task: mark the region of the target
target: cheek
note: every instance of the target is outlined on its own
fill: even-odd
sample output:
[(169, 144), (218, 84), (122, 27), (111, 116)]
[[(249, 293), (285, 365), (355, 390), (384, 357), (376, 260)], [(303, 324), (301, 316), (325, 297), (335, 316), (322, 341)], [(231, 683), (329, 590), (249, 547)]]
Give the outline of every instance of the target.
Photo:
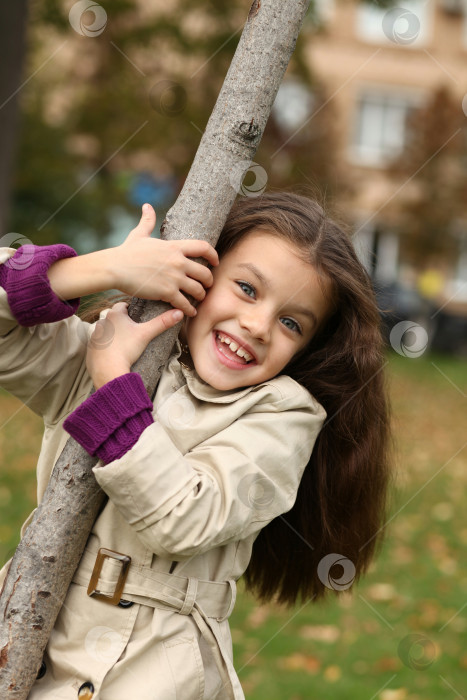
[(229, 295), (222, 291), (222, 290), (211, 288), (207, 293), (205, 298), (196, 306), (198, 314), (206, 318), (212, 316), (219, 316), (226, 307), (231, 305), (229, 302)]
[(186, 329), (187, 337), (191, 339), (204, 333), (208, 330), (213, 321), (215, 320), (216, 314), (212, 304), (208, 293), (204, 300), (200, 302), (196, 305), (197, 315), (194, 317), (188, 317), (186, 321)]
[(298, 347), (296, 343), (288, 341), (289, 342), (284, 342), (280, 349), (280, 356), (284, 359), (286, 364), (291, 360), (303, 350), (305, 346), (299, 345)]

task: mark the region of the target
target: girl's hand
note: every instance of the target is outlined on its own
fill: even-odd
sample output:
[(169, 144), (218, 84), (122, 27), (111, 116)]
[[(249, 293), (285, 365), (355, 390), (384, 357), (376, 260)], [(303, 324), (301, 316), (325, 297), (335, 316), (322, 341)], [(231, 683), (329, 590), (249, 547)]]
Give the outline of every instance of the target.
[(128, 305), (124, 302), (119, 302), (108, 311), (105, 318), (98, 321), (87, 346), (86, 365), (96, 389), (119, 376), (130, 372), (131, 367), (141, 355), (151, 340), (179, 322), (183, 317), (183, 312), (179, 310), (170, 310), (145, 323), (136, 323), (129, 318), (127, 310)]
[(148, 203), (143, 206), (143, 214), (137, 227), (131, 231), (124, 243), (111, 250), (111, 265), (116, 288), (123, 292), (132, 296), (168, 302), (176, 308), (182, 309), (184, 313), (190, 316), (196, 315), (196, 310), (181, 292), (185, 292), (199, 301), (203, 300), (206, 294), (205, 288), (209, 288), (213, 282), (212, 272), (205, 266), (188, 258), (204, 257), (211, 265), (217, 265), (219, 261), (217, 253), (213, 247), (205, 241), (188, 239), (168, 241), (149, 237), (156, 223), (155, 211)]

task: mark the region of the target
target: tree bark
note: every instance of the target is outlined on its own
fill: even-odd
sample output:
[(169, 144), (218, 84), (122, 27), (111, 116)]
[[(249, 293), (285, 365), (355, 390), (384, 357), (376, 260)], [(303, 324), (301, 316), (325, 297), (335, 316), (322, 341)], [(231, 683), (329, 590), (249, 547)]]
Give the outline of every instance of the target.
[[(280, 83), (294, 49), (300, 27), (309, 5), (309, 0), (254, 0), (236, 52), (184, 186), (175, 204), (168, 213), (163, 228), (163, 237), (168, 239), (203, 238), (215, 245), (240, 186), (243, 174), (249, 167), (261, 138)], [(34, 681), (49, 637), (96, 517), (105, 497), (96, 484), (92, 471), (95, 461), (70, 437), (56, 464), (44, 497), (13, 558), (0, 600), (0, 698), (7, 700), (25, 700)], [(152, 341), (133, 369), (141, 374), (149, 394), (153, 396), (162, 370), (166, 363), (179, 331), (180, 324)], [(170, 307), (166, 303), (135, 300), (130, 305), (130, 313), (135, 320), (145, 321)]]
[(0, 154), (0, 238), (6, 234), (11, 184), (11, 178), (19, 116), (18, 101), (18, 89), (20, 85), (25, 49), (25, 43), (27, 8), (28, 0), (15, 0), (15, 2), (0, 2)]

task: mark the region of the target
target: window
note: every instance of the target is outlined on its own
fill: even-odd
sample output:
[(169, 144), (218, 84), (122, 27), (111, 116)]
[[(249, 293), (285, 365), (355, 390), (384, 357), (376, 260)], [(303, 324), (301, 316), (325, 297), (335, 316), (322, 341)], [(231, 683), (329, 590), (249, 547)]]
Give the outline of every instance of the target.
[(393, 159), (400, 155), (408, 139), (408, 118), (412, 111), (419, 106), (419, 100), (400, 94), (394, 94), (382, 92), (367, 92), (362, 94), (357, 101), (354, 137), (350, 155), (352, 160), (362, 165), (375, 166), (383, 166)]
[(393, 6), (382, 8), (362, 2), (356, 9), (356, 36), (366, 42), (386, 45), (391, 44), (416, 48), (427, 43), (431, 28), (431, 16), (428, 0), (404, 0), (403, 7)]
[(321, 24), (326, 24), (334, 18), (335, 14), (335, 0), (314, 0), (313, 10), (316, 16)]
[(282, 129), (287, 132), (293, 132), (306, 123), (312, 112), (314, 104), (313, 97), (308, 88), (296, 81), (288, 79), (284, 81), (280, 86), (272, 109), (277, 122)]

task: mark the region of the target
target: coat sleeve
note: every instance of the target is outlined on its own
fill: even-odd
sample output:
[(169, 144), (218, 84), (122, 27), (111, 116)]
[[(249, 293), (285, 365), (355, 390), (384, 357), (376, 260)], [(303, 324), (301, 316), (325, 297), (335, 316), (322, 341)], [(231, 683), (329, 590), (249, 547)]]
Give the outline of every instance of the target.
[(212, 548), (243, 539), (257, 532), (269, 522), (293, 506), (301, 477), (326, 414), (316, 401), (314, 406), (300, 406), (283, 412), (278, 404), (257, 405), (228, 427), (200, 444), (186, 455), (181, 454), (158, 421), (147, 427), (134, 447), (121, 458), (107, 465), (93, 468), (96, 479), (144, 544), (157, 555), (174, 559), (200, 554)]
[[(73, 315), (56, 322), (49, 322), (27, 327), (19, 324), (11, 309), (6, 290), (0, 286), (0, 386), (17, 397), (36, 413), (42, 416), (46, 423), (53, 424), (70, 411), (77, 401), (77, 396), (84, 398), (91, 387), (85, 365), (86, 346), (92, 327)], [(9, 249), (0, 249), (0, 267), (10, 259), (16, 251)], [(49, 308), (60, 301), (56, 298), (49, 303)], [(31, 288), (31, 300), (38, 299)], [(73, 308), (69, 306), (68, 315), (73, 313)], [(42, 289), (44, 286), (44, 275), (42, 271)], [(18, 266), (15, 272), (22, 272)]]

